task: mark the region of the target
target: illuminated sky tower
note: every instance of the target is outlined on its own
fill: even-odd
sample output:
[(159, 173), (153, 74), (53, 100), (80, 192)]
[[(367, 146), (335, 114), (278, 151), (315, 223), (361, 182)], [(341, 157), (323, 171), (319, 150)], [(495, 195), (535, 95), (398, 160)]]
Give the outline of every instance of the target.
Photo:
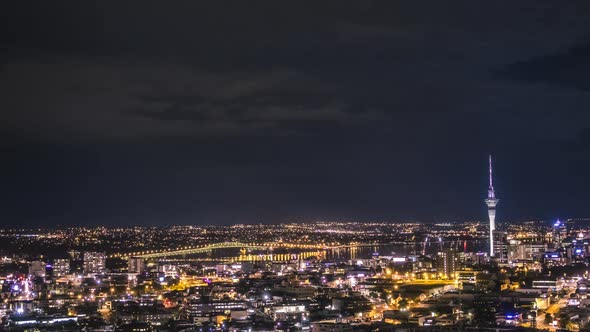
[(495, 229), (495, 224), (496, 206), (500, 200), (496, 198), (495, 193), (493, 186), (492, 161), (492, 157), (490, 154), (489, 159), (489, 182), (488, 195), (485, 201), (488, 208), (489, 223), (490, 223), (489, 227), (490, 235), (490, 257), (494, 257), (494, 244), (493, 233)]

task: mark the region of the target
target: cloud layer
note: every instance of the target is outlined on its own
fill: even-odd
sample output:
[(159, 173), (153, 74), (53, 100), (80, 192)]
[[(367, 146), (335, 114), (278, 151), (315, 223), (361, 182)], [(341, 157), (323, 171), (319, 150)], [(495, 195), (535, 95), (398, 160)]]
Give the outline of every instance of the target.
[(165, 4), (158, 2), (43, 3), (33, 6), (10, 2), (0, 14), (0, 97), (2, 148), (6, 148), (1, 195), (11, 208), (3, 210), (9, 218), (33, 220), (51, 215), (54, 219), (149, 218), (172, 216), (184, 221), (207, 218), (223, 221), (329, 216), (423, 218), (479, 217), (482, 206), (476, 193), (485, 191), (485, 158), (492, 151), (499, 160), (499, 186), (510, 198), (502, 201), (506, 216), (538, 217), (584, 213), (587, 194), (579, 185), (586, 177), (590, 107), (588, 53), (590, 10), (588, 1), (458, 1), (452, 2), (332, 1), (318, 3), (234, 2), (197, 3), (189, 0)]

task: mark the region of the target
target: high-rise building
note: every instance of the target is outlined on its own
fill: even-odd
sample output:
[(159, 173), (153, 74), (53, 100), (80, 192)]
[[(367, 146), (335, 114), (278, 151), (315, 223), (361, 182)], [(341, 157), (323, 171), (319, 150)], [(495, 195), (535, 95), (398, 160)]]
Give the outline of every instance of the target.
[(97, 274), (104, 273), (106, 269), (105, 263), (106, 261), (106, 256), (104, 252), (85, 252), (83, 256), (83, 266), (84, 274)]
[(450, 248), (438, 253), (437, 262), (437, 272), (441, 274), (444, 278), (454, 278), (455, 271), (459, 270), (459, 256), (456, 250)]
[(129, 257), (128, 260), (128, 271), (129, 273), (140, 274), (144, 272), (145, 272), (145, 262), (143, 258), (139, 257)]
[(70, 260), (68, 259), (55, 259), (53, 262), (53, 275), (57, 277), (58, 277), (69, 274), (70, 272)]
[(488, 195), (485, 201), (488, 208), (489, 223), (490, 245), (490, 257), (494, 257), (495, 252), (494, 249), (494, 238), (493, 240), (494, 235), (495, 225), (496, 207), (499, 201), (496, 197), (493, 185), (492, 162), (492, 157), (490, 154), (489, 159), (489, 182)]
[(76, 250), (71, 250), (69, 251), (68, 252), (68, 253), (70, 256), (72, 260), (79, 260), (80, 256), (80, 252)]
[(553, 225), (553, 243), (555, 248), (559, 248), (561, 246), (562, 242), (567, 236), (568, 233), (567, 230), (566, 224), (558, 219)]
[(494, 256), (498, 262), (503, 263), (508, 263), (508, 247), (507, 232), (495, 230), (493, 233), (494, 248)]
[(29, 267), (29, 274), (34, 277), (45, 277), (46, 271), (46, 265), (44, 262), (40, 261), (33, 261)]
[(541, 260), (543, 254), (547, 251), (547, 247), (546, 243), (533, 241), (521, 242), (523, 241), (517, 241), (513, 244), (509, 245), (508, 261), (525, 260)]

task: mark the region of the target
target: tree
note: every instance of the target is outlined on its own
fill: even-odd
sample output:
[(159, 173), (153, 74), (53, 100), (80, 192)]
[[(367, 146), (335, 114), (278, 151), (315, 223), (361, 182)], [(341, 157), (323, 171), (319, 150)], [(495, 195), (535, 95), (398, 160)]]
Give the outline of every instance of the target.
[(551, 324), (553, 320), (553, 318), (551, 314), (550, 313), (546, 313), (544, 317), (544, 323), (547, 324)]
[(398, 320), (402, 323), (408, 323), (410, 317), (410, 313), (408, 312), (399, 312), (399, 311), (394, 313), (392, 318)]
[(398, 303), (398, 308), (401, 310), (406, 310), (408, 309), (408, 305), (409, 303), (407, 299), (406, 298), (402, 298)]
[(477, 326), (487, 327), (496, 326), (496, 320), (495, 311), (489, 306), (479, 305), (474, 308), (474, 313), (473, 324)]
[(566, 314), (560, 314), (559, 317), (559, 327), (562, 328), (566, 329), (567, 328), (569, 323), (570, 323), (570, 317)]

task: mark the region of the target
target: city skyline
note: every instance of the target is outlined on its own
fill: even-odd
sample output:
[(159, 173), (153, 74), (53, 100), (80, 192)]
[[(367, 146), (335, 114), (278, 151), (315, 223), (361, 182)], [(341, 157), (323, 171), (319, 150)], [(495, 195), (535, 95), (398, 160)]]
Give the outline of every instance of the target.
[(2, 328), (19, 332), (26, 328), (54, 328), (63, 331), (121, 331), (178, 332), (203, 328), (221, 332), (239, 331), (282, 332), (339, 330), (344, 331), (405, 331), (410, 327), (432, 332), (444, 329), (466, 331), (494, 327), (513, 332), (554, 330), (559, 327), (571, 331), (581, 331), (590, 325), (590, 301), (582, 296), (587, 292), (590, 252), (590, 225), (576, 220), (559, 221), (549, 224), (543, 222), (503, 223), (501, 231), (494, 232), (494, 255), (488, 254), (489, 224), (474, 222), (427, 224), (413, 223), (394, 224), (381, 222), (364, 223), (344, 222), (289, 223), (274, 225), (131, 227), (55, 227), (44, 229), (0, 228), (0, 279)]
[[(375, 216), (372, 218), (366, 218), (355, 216), (343, 216), (311, 217), (293, 216), (269, 220), (269, 219), (250, 219), (244, 218), (212, 223), (221, 225), (242, 224), (256, 224), (260, 223), (271, 224), (290, 222), (340, 221), (365, 222), (376, 221), (395, 222), (417, 222), (424, 223), (478, 221), (479, 220), (489, 223), (490, 238), (493, 238), (492, 232), (495, 228), (495, 207), (499, 200), (496, 196), (493, 184), (494, 179), (492, 172), (492, 155), (488, 155), (488, 184), (487, 197), (485, 201), (488, 207), (487, 214), (483, 213), (472, 217), (461, 217), (457, 216), (449, 217), (430, 217), (420, 218), (412, 217), (398, 218), (386, 216)], [(103, 225), (114, 226), (126, 224), (129, 225), (144, 226), (188, 225), (192, 224), (199, 225), (206, 225), (211, 221), (201, 220), (181, 220), (177, 221), (173, 218), (168, 219), (164, 222), (160, 221), (148, 222), (133, 218), (124, 220), (114, 219), (109, 219), (95, 220), (88, 222), (84, 220), (73, 221), (66, 218), (62, 219), (57, 218), (55, 223), (46, 224), (41, 220), (30, 220), (18, 226), (64, 226)], [(503, 214), (503, 217), (510, 222), (520, 222), (534, 220), (544, 220), (549, 223), (559, 219), (574, 219), (583, 220), (588, 218), (584, 215), (552, 215), (544, 217), (526, 217), (521, 216), (513, 217)], [(12, 224), (7, 220), (6, 226), (10, 227), (18, 225)], [(493, 241), (490, 245), (490, 252), (493, 252)]]

